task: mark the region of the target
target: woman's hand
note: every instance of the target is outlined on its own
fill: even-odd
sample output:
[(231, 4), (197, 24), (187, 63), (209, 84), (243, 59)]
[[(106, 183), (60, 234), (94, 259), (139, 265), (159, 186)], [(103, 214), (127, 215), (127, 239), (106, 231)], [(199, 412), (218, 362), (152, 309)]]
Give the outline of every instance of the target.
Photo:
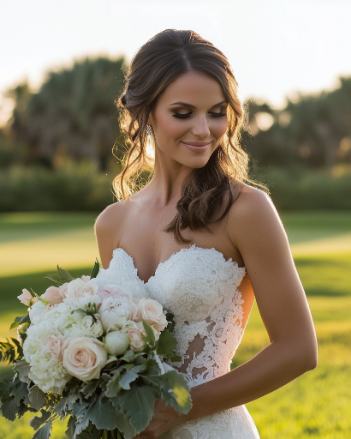
[(164, 433), (170, 429), (181, 423), (182, 415), (178, 412), (170, 405), (166, 405), (163, 400), (158, 399), (155, 403), (154, 414), (149, 424), (146, 429), (139, 433), (134, 439), (157, 439)]

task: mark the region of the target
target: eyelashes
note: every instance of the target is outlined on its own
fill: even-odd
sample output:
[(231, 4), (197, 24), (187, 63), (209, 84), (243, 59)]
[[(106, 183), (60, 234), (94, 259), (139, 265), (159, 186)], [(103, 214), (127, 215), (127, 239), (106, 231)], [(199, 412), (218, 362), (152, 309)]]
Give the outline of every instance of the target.
[[(190, 112), (188, 113), (178, 113), (172, 114), (173, 117), (185, 119), (190, 117), (192, 113)], [(213, 117), (217, 118), (221, 117), (226, 116), (226, 113), (219, 112), (221, 113), (210, 112), (209, 114)]]

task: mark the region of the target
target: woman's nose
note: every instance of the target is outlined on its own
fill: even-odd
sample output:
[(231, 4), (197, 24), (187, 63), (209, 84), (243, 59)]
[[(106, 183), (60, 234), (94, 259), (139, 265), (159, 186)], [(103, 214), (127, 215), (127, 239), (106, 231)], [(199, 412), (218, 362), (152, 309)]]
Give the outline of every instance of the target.
[(210, 132), (207, 119), (206, 116), (201, 116), (196, 118), (195, 123), (193, 127), (192, 132), (195, 136), (204, 138), (209, 136)]

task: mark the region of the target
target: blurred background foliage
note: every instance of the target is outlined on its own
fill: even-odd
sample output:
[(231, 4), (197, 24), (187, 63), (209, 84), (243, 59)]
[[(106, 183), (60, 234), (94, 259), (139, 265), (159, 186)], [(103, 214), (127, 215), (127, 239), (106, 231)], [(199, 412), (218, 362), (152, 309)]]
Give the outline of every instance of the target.
[[(45, 80), (38, 90), (33, 91), (27, 83), (18, 84), (7, 91), (6, 96), (14, 101), (13, 117), (0, 130), (0, 212), (67, 210), (99, 211), (115, 200), (111, 190), (111, 180), (121, 169), (125, 140), (119, 130), (117, 109), (114, 105), (114, 100), (123, 88), (125, 72), (128, 66), (124, 58), (113, 59), (98, 57), (77, 61), (69, 68), (48, 72)], [(246, 124), (242, 134), (242, 145), (251, 157), (251, 177), (267, 185), (278, 210), (351, 209), (351, 91), (351, 78), (339, 77), (339, 85), (335, 90), (314, 95), (298, 95), (294, 101), (287, 100), (285, 108), (275, 109), (266, 102), (259, 102), (252, 98), (246, 102)]]

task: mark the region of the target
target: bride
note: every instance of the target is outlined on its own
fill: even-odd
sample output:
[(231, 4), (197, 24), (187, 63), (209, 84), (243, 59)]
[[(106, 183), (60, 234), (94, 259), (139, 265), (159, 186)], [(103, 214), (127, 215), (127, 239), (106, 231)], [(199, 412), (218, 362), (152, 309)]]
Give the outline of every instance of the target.
[[(248, 184), (246, 153), (241, 149), (238, 137), (243, 118), (243, 110), (237, 95), (237, 84), (227, 59), (220, 51), (193, 31), (164, 30), (143, 45), (133, 59), (128, 72), (124, 91), (118, 102), (123, 114), (122, 123), (130, 139), (130, 146), (123, 170), (113, 183), (121, 201), (107, 207), (97, 218), (95, 229), (103, 267), (112, 270), (123, 270), (145, 283), (151, 298), (158, 300), (176, 316), (174, 334), (178, 341), (177, 353), (184, 356), (183, 361), (172, 365), (185, 374), (188, 379), (193, 406), (187, 414), (180, 414), (160, 400), (156, 402), (154, 415), (147, 428), (136, 437), (146, 439), (248, 439), (260, 437), (244, 404), (275, 390), (317, 365), (317, 343), (308, 303), (293, 262), (286, 234), (272, 201), (265, 192)], [(230, 371), (229, 364), (241, 340), (255, 297), (271, 343), (246, 363)], [(147, 166), (153, 166), (152, 179), (139, 191), (132, 194), (136, 176)]]

